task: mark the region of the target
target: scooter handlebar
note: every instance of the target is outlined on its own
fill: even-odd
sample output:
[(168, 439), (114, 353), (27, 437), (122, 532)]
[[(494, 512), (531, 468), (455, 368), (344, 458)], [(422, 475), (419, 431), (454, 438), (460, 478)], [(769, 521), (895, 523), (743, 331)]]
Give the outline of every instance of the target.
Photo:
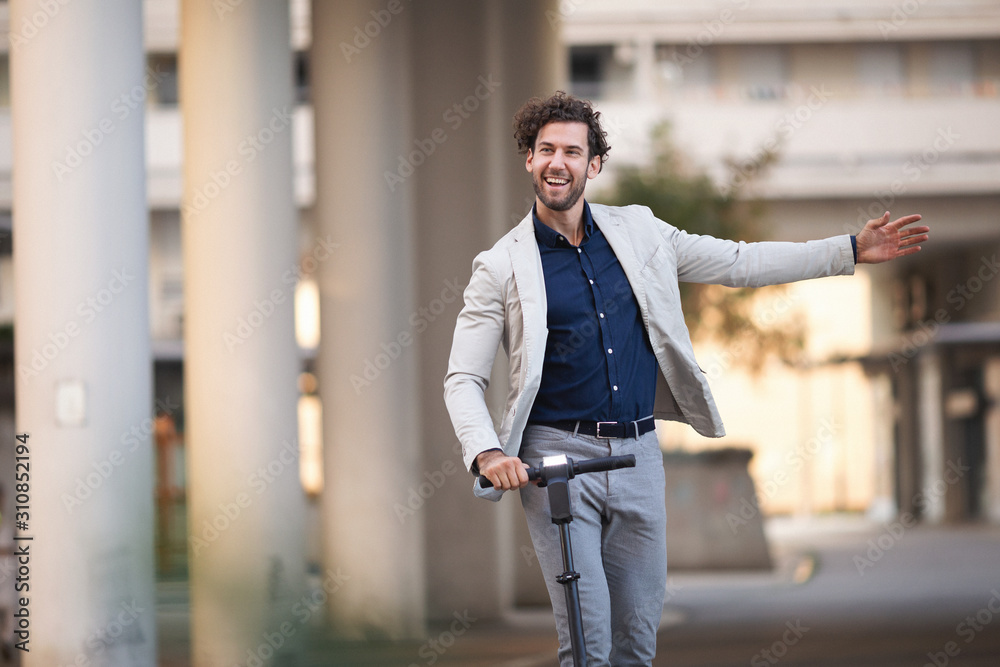
[[(570, 478), (580, 474), (606, 471), (635, 466), (636, 462), (634, 454), (597, 458), (581, 461), (576, 461), (568, 458), (567, 461), (570, 467)], [(546, 466), (538, 466), (527, 469), (529, 481), (543, 479)], [(492, 482), (481, 474), (478, 479), (480, 488), (493, 488)]]

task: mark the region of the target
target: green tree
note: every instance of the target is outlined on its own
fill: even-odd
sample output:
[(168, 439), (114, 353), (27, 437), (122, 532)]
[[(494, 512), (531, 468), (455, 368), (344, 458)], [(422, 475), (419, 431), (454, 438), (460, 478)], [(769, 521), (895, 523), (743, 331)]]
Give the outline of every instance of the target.
[[(613, 189), (600, 198), (604, 203), (616, 205), (638, 204), (648, 206), (657, 217), (690, 233), (750, 242), (761, 239), (763, 203), (747, 194), (756, 178), (776, 159), (776, 151), (762, 151), (751, 160), (727, 163), (728, 179), (722, 186), (718, 185), (703, 171), (693, 167), (673, 145), (668, 126), (662, 124), (652, 132), (653, 160), (649, 166), (627, 166), (619, 169)], [(758, 372), (767, 358), (774, 355), (792, 364), (800, 357), (804, 342), (804, 328), (800, 319), (775, 317), (754, 317), (754, 299), (777, 295), (784, 287), (778, 286), (754, 289), (736, 289), (713, 285), (681, 283), (682, 308), (693, 340), (697, 342), (717, 342), (733, 352), (734, 363)]]

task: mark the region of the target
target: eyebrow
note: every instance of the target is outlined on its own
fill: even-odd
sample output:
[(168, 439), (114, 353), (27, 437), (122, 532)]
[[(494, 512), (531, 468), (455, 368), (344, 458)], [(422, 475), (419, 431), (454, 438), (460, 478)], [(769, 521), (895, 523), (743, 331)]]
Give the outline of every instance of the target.
[[(538, 147), (556, 147), (556, 144), (550, 141), (543, 140), (538, 142)], [(570, 149), (583, 150), (583, 146), (572, 144), (565, 147), (568, 151)]]

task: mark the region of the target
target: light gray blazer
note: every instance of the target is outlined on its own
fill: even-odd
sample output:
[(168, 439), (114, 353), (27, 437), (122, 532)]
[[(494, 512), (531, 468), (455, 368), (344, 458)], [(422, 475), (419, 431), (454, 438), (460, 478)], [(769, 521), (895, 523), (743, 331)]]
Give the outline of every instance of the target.
[[(855, 272), (852, 248), (849, 235), (804, 243), (765, 242), (749, 244), (690, 234), (657, 219), (648, 208), (640, 206), (616, 207), (590, 204), (593, 218), (615, 253), (634, 292), (660, 371), (655, 398), (654, 417), (687, 423), (703, 436), (720, 437), (726, 434), (705, 375), (697, 363), (681, 309), (678, 281), (727, 285), (733, 287), (753, 287)], [(540, 256), (531, 213), (492, 247), (475, 257), (471, 279), (464, 293), (464, 306), (458, 317), (444, 387), (445, 402), (462, 448), (465, 465), (470, 469), (478, 453), (497, 447), (510, 456), (518, 455), (522, 434), (540, 384), (547, 334), (547, 300)], [(496, 352), (501, 343), (509, 359), (508, 394), (498, 434), (495, 429), (484, 398)], [(502, 493), (495, 490), (481, 491), (476, 487), (477, 495), (497, 500)]]

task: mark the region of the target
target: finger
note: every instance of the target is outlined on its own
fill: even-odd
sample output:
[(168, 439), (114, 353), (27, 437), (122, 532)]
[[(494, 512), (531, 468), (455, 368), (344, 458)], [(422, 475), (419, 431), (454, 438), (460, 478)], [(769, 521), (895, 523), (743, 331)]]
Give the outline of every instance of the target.
[(926, 226), (922, 226), (918, 227), (911, 227), (901, 231), (904, 236), (908, 236), (920, 234), (927, 234), (930, 230), (930, 228)]
[(900, 242), (901, 246), (908, 246), (913, 245), (924, 242), (929, 239), (929, 236), (925, 234), (922, 235), (903, 237)]
[(520, 486), (524, 486), (529, 482), (529, 478), (527, 472), (530, 467), (526, 464), (521, 463), (523, 467), (518, 467), (516, 470), (516, 476)]
[(900, 248), (896, 254), (896, 257), (901, 257), (914, 254), (921, 250), (921, 246), (917, 245), (918, 246), (909, 246), (904, 248)]
[(912, 223), (921, 220), (922, 216), (918, 214), (914, 214), (912, 215), (904, 216), (895, 220), (890, 223), (890, 227), (897, 229), (904, 227)]
[(889, 213), (887, 210), (880, 218), (869, 220), (866, 226), (870, 226), (877, 229), (887, 224), (889, 219)]
[(498, 475), (501, 483), (498, 488), (505, 491), (510, 490), (514, 487), (509, 476), (506, 472), (504, 472)]

